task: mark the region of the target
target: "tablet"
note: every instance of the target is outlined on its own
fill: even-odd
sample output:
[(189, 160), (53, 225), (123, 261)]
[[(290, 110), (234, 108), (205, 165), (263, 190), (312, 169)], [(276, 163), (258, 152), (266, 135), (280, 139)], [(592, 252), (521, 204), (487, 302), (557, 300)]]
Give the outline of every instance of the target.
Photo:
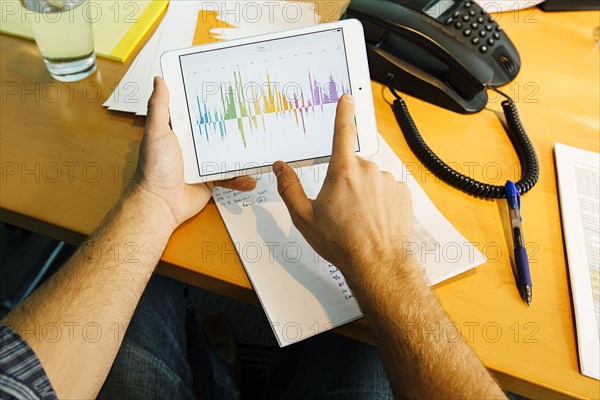
[(364, 36), (362, 25), (356, 20), (347, 20), (312, 27), (170, 51), (162, 54), (161, 65), (163, 76), (170, 91), (169, 109), (172, 127), (178, 138), (184, 159), (185, 182), (198, 183), (269, 171), (275, 161), (282, 160), (297, 166), (304, 166), (328, 161), (332, 151), (332, 143), (337, 102), (344, 93), (352, 93), (356, 99), (356, 120), (358, 135), (356, 150), (358, 155), (369, 156), (378, 151), (377, 131)]

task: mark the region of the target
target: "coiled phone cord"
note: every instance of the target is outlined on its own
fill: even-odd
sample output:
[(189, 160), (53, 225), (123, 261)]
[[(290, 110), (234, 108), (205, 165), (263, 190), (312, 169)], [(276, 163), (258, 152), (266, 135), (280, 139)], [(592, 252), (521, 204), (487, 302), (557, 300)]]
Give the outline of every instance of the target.
[[(409, 146), (418, 159), (435, 175), (448, 184), (473, 196), (483, 198), (506, 198), (505, 187), (480, 182), (455, 170), (439, 158), (425, 142), (409, 112), (405, 102), (392, 86), (393, 74), (388, 75), (387, 85), (396, 99), (392, 105), (393, 111)], [(534, 148), (521, 122), (515, 103), (510, 97), (494, 87), (489, 87), (507, 99), (502, 104), (507, 124), (506, 131), (517, 154), (522, 168), (521, 178), (515, 185), (522, 195), (533, 187), (539, 179), (539, 162)]]

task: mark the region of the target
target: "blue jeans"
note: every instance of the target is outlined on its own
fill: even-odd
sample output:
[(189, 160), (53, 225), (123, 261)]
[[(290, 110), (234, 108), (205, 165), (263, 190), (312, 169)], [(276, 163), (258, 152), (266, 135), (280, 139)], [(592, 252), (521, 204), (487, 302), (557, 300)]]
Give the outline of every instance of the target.
[[(218, 357), (202, 331), (197, 328), (187, 303), (186, 288), (184, 284), (156, 274), (151, 280), (136, 310), (116, 359), (98, 397), (102, 399), (130, 399), (134, 398), (153, 399), (234, 399), (239, 396), (227, 367)], [(284, 399), (392, 399), (392, 394), (382, 364), (374, 347), (331, 333), (326, 333), (275, 352), (268, 381), (268, 392), (271, 398)]]

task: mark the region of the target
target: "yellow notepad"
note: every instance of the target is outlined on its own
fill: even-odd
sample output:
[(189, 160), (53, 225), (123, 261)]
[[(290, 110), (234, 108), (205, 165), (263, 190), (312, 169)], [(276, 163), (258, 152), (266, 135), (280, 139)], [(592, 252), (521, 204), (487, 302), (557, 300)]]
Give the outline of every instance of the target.
[[(124, 62), (130, 55), (140, 41), (161, 15), (168, 5), (168, 0), (114, 1), (90, 0), (89, 8), (90, 16), (93, 24), (96, 55)], [(16, 36), (32, 39), (33, 37), (26, 19), (26, 13), (18, 0), (2, 0), (0, 10), (0, 32)]]

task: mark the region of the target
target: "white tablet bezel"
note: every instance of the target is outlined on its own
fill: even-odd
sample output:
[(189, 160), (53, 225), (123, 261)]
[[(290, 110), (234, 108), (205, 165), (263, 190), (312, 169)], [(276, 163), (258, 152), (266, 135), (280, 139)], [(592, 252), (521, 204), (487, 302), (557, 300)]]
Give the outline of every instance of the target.
[[(195, 53), (210, 51), (248, 44), (341, 28), (343, 33), (351, 88), (356, 101), (356, 121), (360, 146), (357, 155), (368, 157), (378, 152), (377, 130), (370, 77), (363, 28), (359, 21), (352, 19), (331, 23), (323, 24), (312, 27), (292, 30), (240, 39), (214, 43), (166, 52), (161, 55), (161, 65), (163, 77), (170, 92), (170, 100), (169, 109), (172, 127), (178, 138), (183, 156), (185, 181), (192, 184), (227, 179), (271, 171), (271, 166), (261, 166), (228, 172), (220, 172), (209, 175), (200, 175), (192, 132), (192, 126), (188, 109), (180, 60), (180, 56)], [(321, 157), (301, 161), (291, 160), (283, 160), (299, 167), (328, 162), (331, 157)]]

